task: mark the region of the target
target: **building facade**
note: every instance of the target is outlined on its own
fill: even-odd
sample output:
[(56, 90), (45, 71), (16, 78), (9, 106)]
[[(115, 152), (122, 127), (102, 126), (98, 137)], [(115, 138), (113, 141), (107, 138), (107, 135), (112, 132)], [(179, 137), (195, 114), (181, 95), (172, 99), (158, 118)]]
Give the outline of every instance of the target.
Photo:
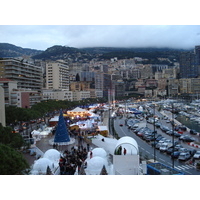
[(64, 90), (43, 90), (42, 93), (43, 93), (42, 97), (43, 95), (43, 100), (47, 101), (50, 100), (64, 100), (73, 101), (73, 93), (72, 91)]
[(17, 89), (13, 89), (13, 91), (11, 93), (11, 104), (9, 105), (14, 106), (15, 106), (23, 108), (31, 108), (33, 105), (38, 103), (41, 102), (42, 99), (41, 92), (31, 90)]
[(4, 90), (0, 85), (0, 124), (1, 122), (2, 126), (6, 126), (5, 113), (5, 99), (4, 94)]
[(61, 60), (59, 60), (52, 62), (48, 62), (46, 65), (46, 89), (52, 89), (50, 90), (57, 89), (62, 89), (69, 90), (69, 67), (67, 63)]
[(180, 78), (197, 78), (198, 76), (198, 67), (195, 62), (195, 54), (190, 52), (182, 52), (180, 56)]
[(0, 78), (0, 86), (4, 89), (5, 105), (7, 106), (11, 105), (11, 92), (14, 90), (12, 89), (17, 89), (17, 82), (15, 81), (13, 81), (9, 79), (4, 78)]
[(43, 80), (42, 69), (40, 66), (36, 66), (33, 62), (26, 60), (22, 59), (10, 58), (6, 58), (2, 60), (0, 60), (0, 68), (1, 70), (0, 74), (0, 78), (5, 78), (9, 79), (13, 81), (17, 81), (17, 88), (20, 89), (29, 89), (39, 91), (41, 91), (43, 84)]

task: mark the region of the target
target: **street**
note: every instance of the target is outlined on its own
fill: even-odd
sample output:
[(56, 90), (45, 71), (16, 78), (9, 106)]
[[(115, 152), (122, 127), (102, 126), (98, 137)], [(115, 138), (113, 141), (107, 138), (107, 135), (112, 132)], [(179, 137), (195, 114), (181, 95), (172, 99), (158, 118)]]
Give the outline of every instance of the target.
[[(132, 130), (128, 129), (128, 126), (125, 126), (125, 117), (121, 118), (122, 119), (116, 118), (114, 121), (114, 127), (119, 137), (128, 136), (132, 137), (133, 138), (137, 141), (139, 147), (140, 155), (142, 155), (149, 159), (154, 159), (154, 148), (148, 143), (143, 140), (135, 134)], [(188, 175), (200, 175), (200, 171), (197, 171), (193, 165), (187, 164), (185, 163), (187, 162), (181, 162), (175, 159), (174, 160), (174, 168)], [(161, 153), (160, 151), (156, 149), (156, 160), (162, 163), (171, 167), (173, 166), (173, 162), (170, 156), (165, 153)], [(159, 129), (156, 128), (158, 134), (162, 134), (165, 137), (171, 139), (171, 136), (168, 135), (164, 133)], [(190, 146), (182, 142), (181, 141), (181, 145), (186, 148), (190, 149), (194, 148)], [(152, 130), (153, 130), (153, 125), (151, 124), (147, 124), (148, 127)], [(171, 124), (166, 124), (167, 126), (171, 126)], [(119, 124), (123, 124), (123, 126), (119, 126)]]

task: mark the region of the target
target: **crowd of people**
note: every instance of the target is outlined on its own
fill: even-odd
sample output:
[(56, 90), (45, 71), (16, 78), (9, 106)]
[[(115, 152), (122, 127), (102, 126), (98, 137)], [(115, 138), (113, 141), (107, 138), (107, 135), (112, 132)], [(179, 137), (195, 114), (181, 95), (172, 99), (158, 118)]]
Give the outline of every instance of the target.
[(60, 159), (59, 162), (60, 170), (60, 174), (63, 175), (74, 175), (76, 171), (77, 168), (79, 174), (82, 165), (86, 159), (87, 157), (88, 151), (89, 153), (90, 148), (89, 144), (87, 144), (87, 148), (82, 145), (74, 146), (71, 149), (71, 151), (67, 150), (64, 151), (63, 155)]

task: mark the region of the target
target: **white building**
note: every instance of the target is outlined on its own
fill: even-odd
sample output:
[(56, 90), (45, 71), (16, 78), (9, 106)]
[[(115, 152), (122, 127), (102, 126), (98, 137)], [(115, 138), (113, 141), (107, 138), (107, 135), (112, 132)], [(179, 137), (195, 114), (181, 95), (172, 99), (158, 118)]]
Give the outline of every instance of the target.
[(79, 101), (85, 99), (90, 98), (90, 91), (74, 91), (73, 94), (73, 101)]
[(73, 93), (72, 91), (64, 90), (43, 90), (43, 100), (51, 100), (49, 99), (56, 100), (64, 100), (73, 101)]
[(56, 60), (58, 61), (48, 62), (46, 65), (46, 88), (49, 89), (62, 89), (69, 90), (69, 67), (66, 62), (65, 62), (61, 60)]

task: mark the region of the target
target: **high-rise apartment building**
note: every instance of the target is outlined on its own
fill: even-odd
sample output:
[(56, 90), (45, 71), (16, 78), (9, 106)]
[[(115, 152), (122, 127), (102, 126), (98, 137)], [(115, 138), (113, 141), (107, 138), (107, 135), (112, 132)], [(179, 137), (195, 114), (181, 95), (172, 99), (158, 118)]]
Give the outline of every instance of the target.
[(56, 60), (58, 61), (48, 62), (46, 65), (46, 88), (49, 89), (62, 89), (69, 90), (69, 67), (67, 63), (61, 60)]
[(196, 46), (194, 50), (194, 53), (190, 52), (182, 52), (180, 56), (180, 78), (197, 78), (199, 74), (200, 62), (200, 46)]
[(195, 55), (195, 62), (197, 66), (198, 70), (198, 77), (200, 74), (200, 46), (195, 46), (195, 51), (194, 49)]
[(10, 58), (7, 58), (0, 60), (0, 78), (5, 78), (9, 79), (13, 81), (17, 81), (17, 88), (20, 89), (27, 89), (32, 90), (41, 91), (42, 87), (42, 70), (40, 66), (36, 66), (33, 62), (26, 60), (22, 59)]

